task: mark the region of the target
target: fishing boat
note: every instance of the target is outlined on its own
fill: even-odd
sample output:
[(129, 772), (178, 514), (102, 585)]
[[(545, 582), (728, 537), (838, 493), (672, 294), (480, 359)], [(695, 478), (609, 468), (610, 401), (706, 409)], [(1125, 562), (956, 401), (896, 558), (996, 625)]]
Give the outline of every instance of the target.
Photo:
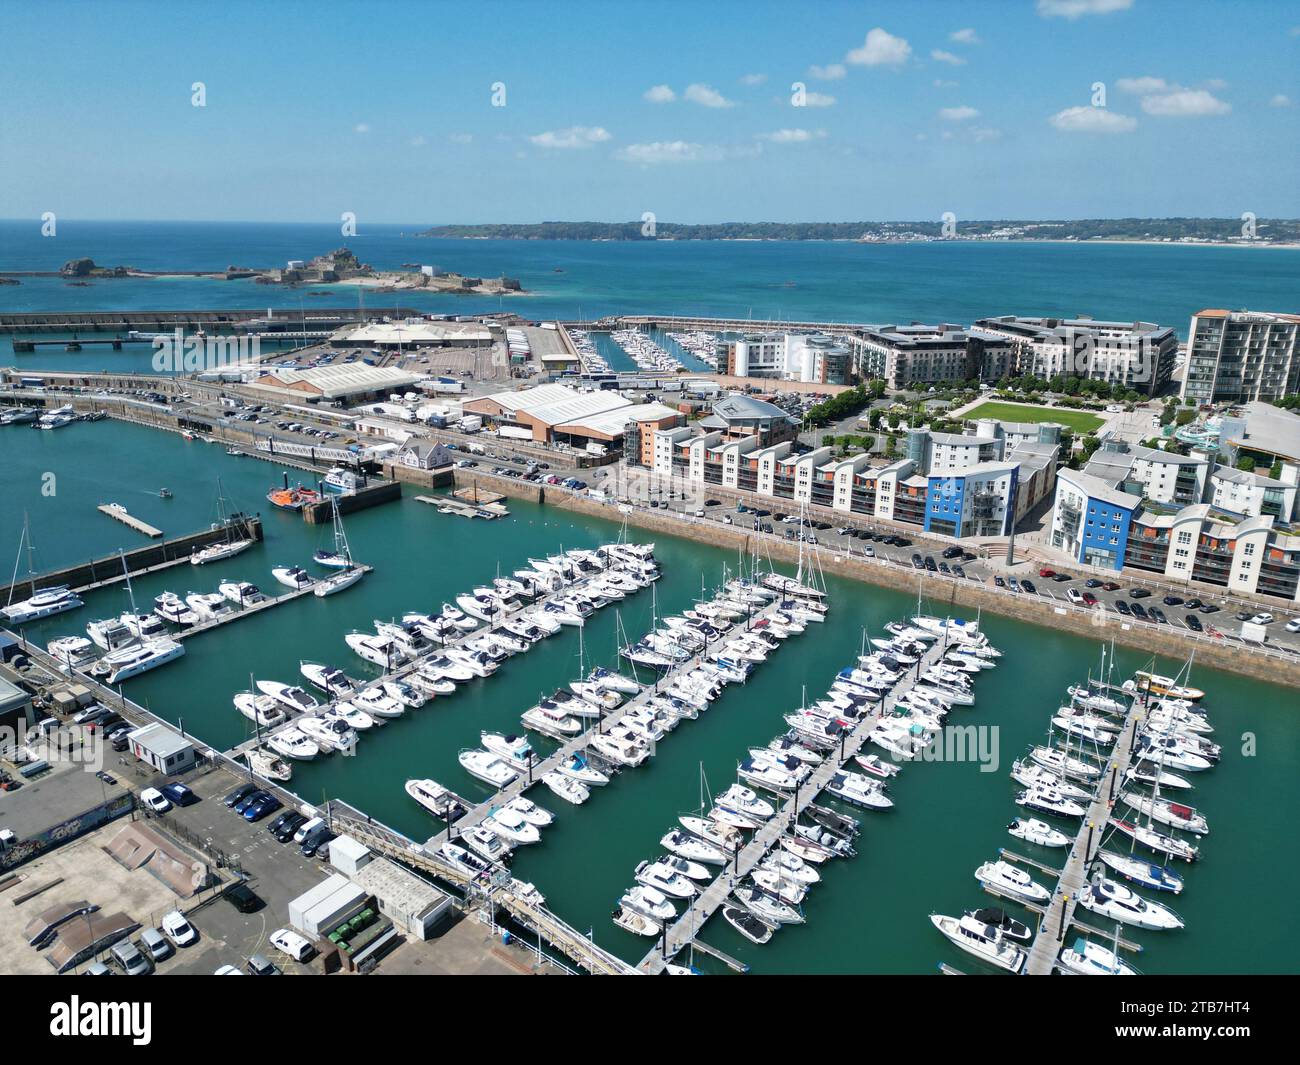
[(1032, 818), (1018, 818), (1009, 824), (1008, 830), (1011, 835), (1040, 846), (1056, 848), (1068, 846), (1071, 841), (1069, 837), (1040, 820)]
[(404, 789), (407, 794), (431, 814), (450, 823), (464, 816), (468, 811), (460, 798), (434, 780), (427, 779), (410, 779), (405, 782)]
[(1150, 930), (1172, 930), (1184, 928), (1184, 922), (1174, 911), (1163, 905), (1145, 900), (1123, 885), (1103, 877), (1087, 887), (1078, 897), (1079, 904), (1092, 912), (1111, 920)]
[(1138, 823), (1111, 817), (1108, 823), (1125, 835), (1157, 853), (1189, 862), (1195, 861), (1199, 854), (1198, 848), (1186, 841), (1169, 836), (1150, 827)]
[(1127, 855), (1108, 850), (1101, 850), (1099, 856), (1108, 868), (1131, 882), (1150, 888), (1175, 894), (1180, 894), (1184, 885), (1182, 877), (1162, 866), (1159, 866), (1131, 854)]
[(527, 737), (483, 731), (479, 735), (484, 748), (508, 764), (511, 768), (521, 772), (527, 771), (537, 760), (536, 754)]
[(1051, 897), (1051, 891), (1032, 880), (1027, 873), (1006, 861), (999, 860), (985, 863), (975, 871), (975, 878), (981, 883), (1017, 900), (1037, 904), (1045, 904)]
[(267, 500), (275, 507), (279, 509), (296, 512), (301, 510), (303, 506), (322, 501), (319, 493), (313, 489), (305, 487), (300, 484), (290, 487), (286, 474), (283, 487), (271, 489), (266, 496)]
[(1068, 973), (1080, 975), (1138, 975), (1137, 971), (1121, 960), (1115, 952), (1110, 949), (1080, 937), (1072, 946), (1062, 951), (1057, 963), (1060, 968)]
[(955, 945), (985, 962), (1010, 972), (1019, 972), (1024, 963), (1026, 956), (1024, 951), (1005, 940), (999, 929), (968, 914), (959, 918), (932, 913), (930, 919), (935, 928)]
[(322, 480), (322, 485), (327, 492), (335, 494), (352, 494), (364, 485), (364, 479), (356, 473), (341, 466), (335, 466), (328, 471)]

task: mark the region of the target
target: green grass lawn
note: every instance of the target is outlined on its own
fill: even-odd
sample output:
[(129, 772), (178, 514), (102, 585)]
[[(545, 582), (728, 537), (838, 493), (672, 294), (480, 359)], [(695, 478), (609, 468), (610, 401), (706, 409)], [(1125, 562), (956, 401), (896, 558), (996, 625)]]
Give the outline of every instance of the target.
[(1078, 433), (1087, 433), (1095, 430), (1103, 424), (1103, 420), (1092, 413), (1061, 408), (1050, 408), (1036, 405), (992, 401), (983, 403), (962, 415), (963, 419), (993, 418), (1001, 421), (1020, 422), (1057, 422)]

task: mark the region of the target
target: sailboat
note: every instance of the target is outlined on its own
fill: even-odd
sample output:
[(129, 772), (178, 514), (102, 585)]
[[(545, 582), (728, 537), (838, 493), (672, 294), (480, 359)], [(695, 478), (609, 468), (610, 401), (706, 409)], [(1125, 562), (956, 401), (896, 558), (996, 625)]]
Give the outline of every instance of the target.
[(313, 557), (318, 564), (338, 569), (338, 572), (318, 582), (314, 591), (315, 596), (324, 597), (347, 588), (361, 579), (366, 571), (353, 561), (338, 506), (337, 496), (330, 495), (334, 540), (333, 551), (318, 550)]
[(233, 537), (233, 528), (226, 513), (220, 478), (218, 478), (218, 495), (217, 499), (218, 523), (226, 528), (226, 539), (206, 546), (192, 550), (190, 560), (193, 565), (201, 565), (230, 558), (252, 547), (255, 541), (248, 537), (237, 538)]
[[(25, 512), (23, 528), (10, 587), (10, 603), (0, 611), (11, 622), (19, 624), (64, 612), (82, 606), (84, 602), (66, 586), (49, 587), (38, 591), (35, 586), (35, 572), (32, 561), (33, 548), (27, 516)], [(29, 568), (28, 575), (32, 593), (29, 599), (16, 603), (12, 601), (13, 590), (17, 584), (17, 573), (25, 542), (27, 548)]]

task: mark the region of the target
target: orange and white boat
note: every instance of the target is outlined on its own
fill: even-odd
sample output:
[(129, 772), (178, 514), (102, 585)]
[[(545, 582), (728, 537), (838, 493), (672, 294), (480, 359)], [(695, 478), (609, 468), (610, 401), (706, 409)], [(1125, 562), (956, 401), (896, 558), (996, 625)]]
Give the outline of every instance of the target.
[(298, 511), (306, 504), (319, 502), (322, 497), (317, 491), (303, 486), (299, 484), (292, 487), (274, 488), (267, 495), (267, 500), (274, 506), (280, 509)]

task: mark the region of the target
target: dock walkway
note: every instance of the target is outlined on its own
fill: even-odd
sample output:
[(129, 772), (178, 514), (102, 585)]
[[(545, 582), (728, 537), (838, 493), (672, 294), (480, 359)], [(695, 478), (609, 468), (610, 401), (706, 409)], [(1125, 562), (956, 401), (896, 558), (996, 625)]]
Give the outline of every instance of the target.
[(708, 921), (742, 881), (778, 843), (780, 839), (848, 761), (861, 750), (873, 728), (915, 684), (922, 671), (939, 661), (948, 650), (948, 643), (945, 637), (932, 644), (916, 667), (890, 692), (874, 714), (859, 721), (852, 730), (842, 734), (839, 752), (830, 752), (802, 786), (779, 807), (776, 814), (754, 834), (750, 841), (699, 895), (676, 921), (666, 927), (657, 947), (648, 952), (638, 965), (640, 972), (658, 974), (666, 963), (694, 941)]
[[(240, 607), (232, 612), (204, 621), (173, 634), (171, 638), (178, 640), (184, 640), (289, 602), (314, 594), (316, 587), (322, 582), (318, 580), (310, 584), (300, 588), (290, 590), (281, 595), (271, 596), (250, 605)], [(355, 566), (366, 573), (372, 572), (374, 567), (359, 563)]]
[(1144, 712), (1135, 698), (1124, 720), (1124, 727), (1112, 749), (1105, 774), (1100, 782), (1071, 848), (1050, 902), (1041, 920), (1024, 969), (1024, 975), (1050, 975), (1064, 943), (1066, 932), (1073, 923), (1079, 893), (1087, 887), (1087, 872), (1101, 846), (1110, 812), (1116, 802), (1119, 781), (1129, 767), (1136, 730)]
[(97, 506), (98, 511), (126, 525), (130, 528), (153, 539), (163, 538), (163, 531), (129, 514), (125, 507), (118, 504), (102, 504)]

